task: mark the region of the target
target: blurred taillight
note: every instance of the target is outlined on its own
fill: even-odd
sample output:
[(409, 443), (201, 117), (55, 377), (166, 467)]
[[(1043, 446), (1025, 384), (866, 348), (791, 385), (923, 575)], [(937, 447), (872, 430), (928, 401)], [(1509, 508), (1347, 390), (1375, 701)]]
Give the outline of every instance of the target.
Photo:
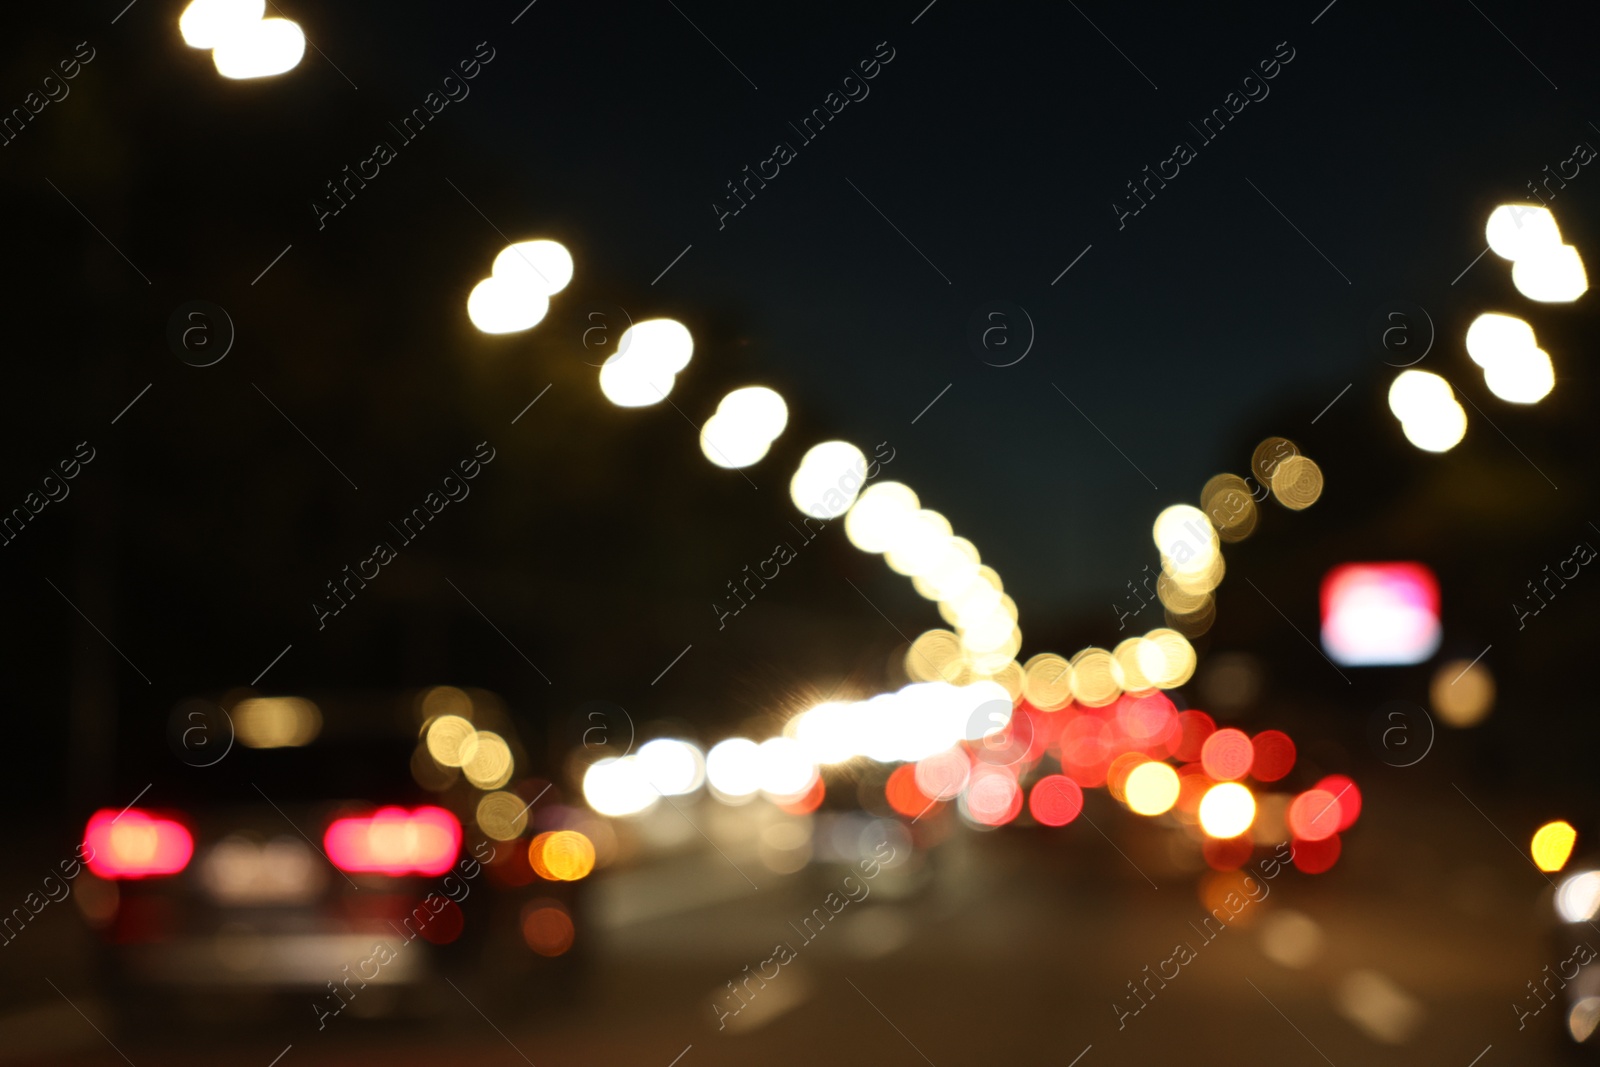
[(88, 821), (85, 834), (85, 844), (89, 850), (86, 863), (95, 875), (108, 879), (127, 879), (178, 874), (186, 867), (193, 853), (193, 840), (189, 831), (177, 821), (130, 807), (119, 813), (106, 808), (95, 812)]
[(384, 807), (368, 816), (338, 818), (330, 824), (324, 836), (325, 851), (334, 865), (347, 872), (378, 873), (397, 876), (413, 873), (428, 875), (442, 874), (454, 864), (461, 842), (461, 826), (453, 814), (437, 806), (425, 806), (408, 811), (399, 807)]

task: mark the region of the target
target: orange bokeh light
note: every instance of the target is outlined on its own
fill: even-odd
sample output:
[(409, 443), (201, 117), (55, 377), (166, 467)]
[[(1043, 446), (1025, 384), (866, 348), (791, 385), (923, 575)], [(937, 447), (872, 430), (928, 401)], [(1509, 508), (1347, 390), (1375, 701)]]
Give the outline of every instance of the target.
[(547, 900), (533, 901), (525, 908), (521, 928), (525, 942), (534, 952), (547, 957), (560, 956), (570, 949), (575, 937), (575, 928), (570, 916), (559, 903)]

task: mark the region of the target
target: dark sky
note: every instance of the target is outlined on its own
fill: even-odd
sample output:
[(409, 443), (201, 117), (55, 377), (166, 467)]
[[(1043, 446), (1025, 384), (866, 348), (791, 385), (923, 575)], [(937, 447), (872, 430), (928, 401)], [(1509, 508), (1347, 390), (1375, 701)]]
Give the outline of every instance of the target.
[[(1104, 603), (1155, 558), (1149, 523), (1222, 469), (1243, 473), (1256, 440), (1280, 432), (1332, 467), (1341, 448), (1381, 465), (1416, 461), (1382, 402), (1388, 380), (1373, 320), (1396, 299), (1426, 310), (1438, 339), (1423, 366), (1464, 375), (1460, 336), (1478, 310), (1521, 308), (1504, 261), (1479, 255), (1487, 211), (1600, 134), (1592, 125), (1592, 22), (1578, 11), (1466, 2), (1403, 12), (1354, 0), (1296, 5), (782, 4), (500, 2), (275, 5), (304, 26), (316, 49), (287, 77), (228, 84), (175, 32), (180, 3), (114, 0), (5, 18), (4, 107), (16, 105), (84, 39), (96, 58), (0, 155), (8, 216), (7, 494), (16, 500), (80, 439), (103, 449), (75, 496), (42, 516), (5, 560), (23, 605), (6, 630), (50, 665), (42, 703), (85, 683), (62, 647), (75, 618), (39, 577), (53, 578), (100, 627), (126, 639), (139, 678), (101, 647), (121, 686), (159, 709), (193, 688), (242, 684), (291, 641), (280, 685), (361, 676), (418, 685), (492, 659), (523, 672), (505, 648), (459, 638), (484, 629), (445, 578), (537, 653), (593, 671), (604, 646), (635, 690), (712, 621), (707, 603), (794, 518), (785, 484), (804, 449), (831, 436), (896, 450), (885, 476), (908, 482), (997, 568), (1029, 620), (1112, 619)], [(855, 575), (903, 633), (937, 624), (906, 583), (837, 541), (771, 607), (680, 682), (697, 697), (746, 691), (753, 706), (823, 661), (843, 673), (882, 659), (897, 638), (836, 575)], [(330, 634), (318, 637), (307, 601), (484, 438), (505, 456), (430, 545), (412, 553)], [(582, 339), (596, 308), (684, 320), (699, 342), (669, 406), (620, 411), (601, 400)], [(464, 299), (507, 239), (559, 238), (576, 259), (576, 280), (529, 335), (486, 339), (466, 325)], [(729, 387), (772, 384), (790, 400), (790, 430), (747, 480), (703, 461), (694, 429)], [(238, 327), (237, 349), (216, 368), (185, 367), (164, 341), (172, 311), (192, 298), (224, 305)], [(1037, 337), (1020, 364), (991, 367), (973, 347), (971, 323), (1000, 302), (1026, 311)], [(313, 202), (382, 138), (398, 156), (322, 229)], [(494, 57), (413, 143), (390, 130), (466, 58)], [(738, 216), (717, 220), (726, 185), (782, 142), (797, 153)], [(810, 144), (791, 129), (868, 58), (893, 56)], [(1138, 215), (1117, 219), (1129, 183), (1182, 142), (1196, 153)], [(1570, 242), (1592, 249), (1595, 197), (1583, 172), (1551, 203)], [(1191, 127), (1234, 94), (1262, 91), (1209, 143)], [(1542, 335), (1583, 314), (1580, 307), (1530, 313)], [(574, 700), (606, 688), (567, 674)], [(551, 392), (514, 428), (509, 420), (548, 384)], [(1577, 369), (1572, 351), (1555, 351), (1558, 378)], [(1360, 552), (1393, 555), (1382, 530)], [(1270, 82), (1244, 82), (1277, 56)]]

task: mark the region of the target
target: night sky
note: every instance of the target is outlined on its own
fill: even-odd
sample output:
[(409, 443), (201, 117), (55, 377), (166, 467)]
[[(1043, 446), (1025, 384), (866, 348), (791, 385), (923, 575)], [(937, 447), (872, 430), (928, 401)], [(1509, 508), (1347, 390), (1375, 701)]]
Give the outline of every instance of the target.
[[(1270, 554), (1334, 518), (1397, 504), (1422, 459), (1404, 441), (1382, 398), (1399, 359), (1378, 344), (1386, 308), (1423, 308), (1438, 336), (1422, 367), (1465, 379), (1464, 326), (1481, 310), (1521, 307), (1504, 260), (1480, 254), (1485, 216), (1599, 135), (1587, 27), (1522, 6), (1443, 5), (1405, 14), (1363, 3), (1203, 6), (798, 5), (539, 3), (282, 5), (316, 47), (289, 77), (228, 84), (174, 32), (179, 3), (116, 1), (5, 15), (7, 109), (86, 40), (95, 57), (0, 153), (8, 216), (7, 508), (85, 439), (98, 451), (79, 482), (7, 547), (8, 645), (23, 671), (24, 739), (65, 767), (65, 725), (120, 705), (147, 738), (179, 696), (244, 685), (286, 645), (278, 686), (408, 686), (471, 676), (551, 715), (583, 698), (638, 699), (690, 721), (737, 721), (777, 695), (879, 672), (896, 643), (939, 622), (903, 580), (833, 535), (731, 633), (718, 633), (710, 603), (796, 519), (786, 482), (803, 450), (833, 436), (894, 449), (883, 477), (908, 482), (1000, 571), (1022, 614), (1108, 645), (1117, 640), (1107, 603), (1155, 557), (1149, 523), (1275, 432), (1292, 438), (1331, 472), (1326, 506), (1262, 530)], [(1586, 459), (1540, 433), (1540, 421), (1575, 425), (1593, 392), (1575, 331), (1589, 315), (1582, 304), (1529, 313), (1556, 346), (1557, 395), (1535, 412), (1488, 409), (1498, 428), (1533, 451), (1526, 468), (1479, 419), (1457, 458), (1513, 465), (1506, 493), (1561, 483), (1561, 521), (1578, 529)], [(507, 240), (558, 238), (576, 259), (575, 281), (530, 333), (486, 338), (467, 324), (464, 299)], [(597, 390), (593, 326), (666, 315), (688, 324), (698, 348), (668, 406), (614, 409)], [(308, 602), (483, 440), (497, 455), (463, 501), (323, 631)], [(730, 387), (766, 383), (789, 399), (790, 429), (747, 478), (704, 462), (695, 429)], [(198, 298), (226, 308), (238, 341), (215, 367), (186, 366), (165, 339), (175, 309)], [(1587, 168), (1550, 200), (1569, 243), (1597, 247)], [(473, 57), (485, 63), (412, 141), (392, 128)], [(382, 142), (395, 156), (334, 215), (326, 187)], [(1008, 311), (1006, 351), (975, 348), (973, 323), (999, 306), (1024, 309), (1037, 336), (1024, 359), (1028, 327)], [(762, 165), (782, 142), (795, 154), (734, 216), (725, 184)], [(1181, 141), (1195, 154), (1135, 216), (1127, 183), (1162, 165)], [(1417, 531), (1387, 527), (1337, 551), (1375, 559), (1417, 550)], [(792, 127), (833, 94), (857, 95), (809, 142)], [(669, 691), (646, 685), (684, 644), (696, 646)], [(1190, 124), (1253, 95), (1209, 142)], [(113, 656), (62, 601), (68, 598), (126, 654)], [(1305, 567), (1290, 595), (1310, 605), (1320, 571)], [(1457, 385), (1486, 406), (1480, 381)]]

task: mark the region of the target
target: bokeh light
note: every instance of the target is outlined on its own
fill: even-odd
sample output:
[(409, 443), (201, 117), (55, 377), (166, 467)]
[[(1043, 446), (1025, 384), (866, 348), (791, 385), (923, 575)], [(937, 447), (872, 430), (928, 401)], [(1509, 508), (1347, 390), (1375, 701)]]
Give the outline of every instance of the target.
[(1207, 738), (1202, 746), (1200, 760), (1207, 774), (1216, 781), (1223, 781), (1241, 779), (1250, 773), (1254, 755), (1254, 748), (1248, 735), (1237, 729), (1228, 728), (1217, 731)]
[(476, 745), (472, 754), (462, 765), (462, 772), (475, 787), (487, 790), (498, 789), (509, 781), (514, 769), (514, 761), (509, 746), (499, 735), (491, 731), (479, 731), (476, 735)]
[(766, 455), (771, 445), (786, 427), (788, 418), (787, 406), (779, 394), (768, 387), (752, 386), (733, 390), (722, 399), (717, 410), (702, 427), (700, 441), (703, 455), (715, 465), (728, 469), (736, 469), (753, 465)]
[(1442, 377), (1427, 371), (1405, 370), (1393, 381), (1388, 394), (1388, 402), (1392, 412), (1401, 423), (1404, 434), (1413, 445), (1426, 451), (1445, 452), (1456, 446), (1464, 436), (1467, 423), (1465, 411), (1456, 399), (1453, 389)]
[(477, 747), (477, 733), (472, 723), (459, 715), (444, 715), (433, 720), (427, 728), (425, 736), (428, 754), (443, 767), (461, 767), (475, 756)]
[(1546, 207), (1530, 204), (1519, 203), (1498, 205), (1490, 214), (1484, 227), (1487, 242), (1497, 255), (1514, 262), (1543, 250), (1558, 247), (1563, 243), (1559, 228), (1551, 212)]
[(1287, 814), (1289, 827), (1296, 838), (1306, 841), (1319, 841), (1330, 837), (1338, 832), (1342, 813), (1339, 801), (1335, 794), (1324, 789), (1314, 788), (1301, 793), (1290, 804)]
[(1063, 775), (1047, 775), (1039, 779), (1033, 786), (1029, 796), (1029, 810), (1034, 819), (1043, 825), (1055, 827), (1063, 826), (1071, 822), (1081, 813), (1083, 805), (1083, 792), (1078, 783)]
[(475, 815), (475, 821), (484, 834), (494, 840), (513, 840), (521, 834), (527, 823), (526, 814), (529, 804), (516, 794), (504, 791), (495, 791), (485, 795), (479, 800)]
[(662, 795), (686, 795), (698, 789), (705, 782), (705, 760), (697, 747), (685, 741), (664, 738), (651, 741), (642, 746), (636, 755), (639, 769), (649, 783)]
[(551, 900), (535, 900), (524, 906), (521, 930), (525, 942), (530, 949), (542, 956), (555, 957), (562, 955), (570, 949), (575, 939), (575, 927), (567, 909), (558, 902)]
[(761, 788), (761, 759), (757, 744), (747, 738), (731, 738), (714, 746), (706, 755), (706, 771), (709, 784), (723, 797), (738, 798), (751, 796)]
[(1201, 800), (1198, 814), (1202, 830), (1210, 837), (1221, 839), (1235, 838), (1247, 831), (1255, 818), (1256, 808), (1254, 797), (1246, 787), (1236, 782), (1225, 782), (1209, 788)]
[(675, 320), (662, 318), (642, 321), (629, 327), (619, 339), (617, 351), (608, 357), (600, 369), (599, 382), (602, 392), (610, 402), (620, 407), (639, 407), (652, 405), (666, 398), (675, 384), (675, 376), (687, 366), (693, 355), (693, 340), (687, 328)]
[(1484, 663), (1461, 660), (1452, 660), (1444, 663), (1436, 670), (1430, 684), (1430, 701), (1438, 717), (1449, 726), (1464, 728), (1474, 726), (1488, 716), (1493, 707), (1496, 691), (1492, 673)]
[(1600, 871), (1591, 870), (1572, 874), (1563, 879), (1557, 889), (1555, 900), (1557, 912), (1564, 921), (1573, 923), (1590, 921), (1600, 912)]
[(321, 731), (322, 718), (316, 705), (309, 700), (294, 697), (247, 698), (233, 707), (231, 716), (237, 738), (244, 746), (260, 749), (303, 746), (315, 739)]
[(1558, 820), (1544, 824), (1533, 835), (1530, 847), (1531, 856), (1538, 869), (1548, 873), (1560, 871), (1566, 864), (1572, 853), (1576, 840), (1576, 832), (1569, 822)]
[(847, 442), (835, 440), (817, 444), (805, 453), (790, 483), (791, 501), (806, 515), (820, 519), (832, 519), (846, 513), (856, 500), (866, 479), (867, 459), (860, 449)]
[(1296, 748), (1291, 738), (1285, 733), (1275, 730), (1266, 730), (1257, 734), (1251, 739), (1254, 755), (1249, 773), (1260, 782), (1268, 782), (1280, 780), (1288, 774), (1295, 764)]
[(598, 760), (588, 768), (583, 778), (582, 789), (586, 801), (593, 810), (601, 814), (615, 817), (634, 815), (649, 809), (659, 801), (659, 795), (647, 779), (633, 756)]
[(1569, 244), (1541, 247), (1517, 259), (1512, 268), (1513, 284), (1522, 295), (1533, 301), (1562, 303), (1575, 301), (1587, 291), (1586, 271), (1577, 249)]
[(594, 868), (596, 856), (594, 844), (582, 833), (571, 829), (538, 834), (529, 845), (529, 863), (540, 877), (553, 881), (577, 881), (587, 876)]
[(1179, 778), (1175, 770), (1165, 762), (1151, 761), (1140, 764), (1128, 774), (1124, 787), (1127, 806), (1137, 814), (1152, 816), (1161, 814), (1171, 809), (1178, 799), (1180, 788)]

